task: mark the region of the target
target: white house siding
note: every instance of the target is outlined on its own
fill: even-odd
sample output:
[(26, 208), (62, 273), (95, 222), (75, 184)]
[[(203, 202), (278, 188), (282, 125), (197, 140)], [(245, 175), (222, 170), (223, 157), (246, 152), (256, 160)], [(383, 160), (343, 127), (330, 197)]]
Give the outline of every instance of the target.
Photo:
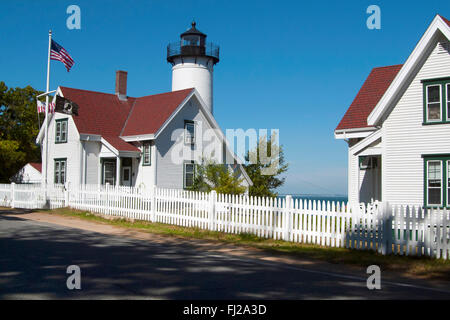
[(97, 142), (92, 142), (87, 141), (83, 142), (85, 153), (85, 163), (83, 164), (85, 169), (84, 178), (86, 184), (98, 184), (100, 180), (99, 173), (100, 171), (99, 166), (100, 164), (99, 155), (101, 147), (101, 143)]
[[(80, 169), (81, 167), (82, 147), (79, 134), (72, 117), (69, 115), (59, 113), (55, 113), (54, 116), (49, 124), (48, 133), (48, 141), (49, 145), (48, 150), (48, 172), (47, 179), (48, 183), (54, 183), (54, 159), (63, 158), (67, 158), (66, 177), (66, 181), (76, 184), (81, 184), (81, 178)], [(67, 143), (63, 143), (55, 144), (55, 120), (60, 119), (64, 119), (68, 119)], [(45, 145), (43, 149), (45, 153)]]
[[(155, 164), (155, 145), (154, 141), (150, 141), (151, 149), (150, 147), (151, 157), (150, 165), (143, 165), (143, 156), (141, 156), (140, 161), (133, 159), (133, 172), (136, 174), (133, 178), (133, 182), (135, 186), (138, 186), (147, 188), (153, 186), (153, 172)], [(143, 149), (143, 145), (139, 143), (138, 147), (142, 153)]]
[[(175, 117), (161, 133), (156, 140), (157, 175), (156, 180), (158, 187), (169, 188), (183, 188), (183, 164), (177, 163), (172, 160), (172, 151), (178, 145), (172, 139), (172, 133), (181, 128), (174, 138), (183, 139), (184, 124), (184, 120), (191, 120), (196, 122), (196, 149), (199, 145), (200, 134), (211, 127), (199, 108), (198, 101), (193, 97), (188, 103)], [(190, 151), (190, 146), (183, 144), (183, 160), (189, 160), (200, 161), (203, 152), (194, 153)], [(221, 150), (221, 143), (217, 150)]]
[(383, 156), (383, 199), (395, 204), (413, 204), (422, 205), (424, 185), (423, 178), (423, 161), (422, 154), (450, 153), (450, 124), (422, 125), (423, 119), (423, 85), (420, 80), (437, 78), (450, 76), (450, 56), (448, 52), (437, 54), (437, 45), (398, 102), (383, 124), (384, 136), (383, 134), (385, 152)]

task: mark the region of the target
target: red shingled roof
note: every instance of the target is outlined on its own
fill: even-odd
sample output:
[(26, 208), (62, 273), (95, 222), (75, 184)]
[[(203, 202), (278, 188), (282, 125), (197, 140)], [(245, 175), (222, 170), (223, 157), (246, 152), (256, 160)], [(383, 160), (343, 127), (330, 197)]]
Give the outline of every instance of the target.
[(40, 172), (42, 172), (42, 163), (38, 163), (32, 162), (28, 164), (32, 165), (31, 166)]
[(79, 107), (78, 114), (72, 116), (80, 134), (93, 134), (100, 135), (114, 147), (118, 150), (123, 151), (140, 151), (133, 144), (126, 142), (119, 137), (122, 135), (134, 135), (155, 133), (160, 127), (192, 90), (190, 89), (165, 93), (137, 98), (127, 97), (127, 101), (120, 100), (116, 95), (104, 93), (71, 88), (61, 87), (62, 92), (64, 97), (77, 103)]
[(370, 114), (384, 94), (403, 65), (392, 65), (394, 66), (379, 67), (373, 69), (366, 80), (352, 103), (337, 127), (336, 130), (371, 127), (367, 123), (367, 119)]
[(192, 88), (183, 90), (159, 94), (138, 98), (132, 109), (121, 136), (132, 136), (142, 134), (155, 134), (158, 130), (188, 95), (192, 92)]

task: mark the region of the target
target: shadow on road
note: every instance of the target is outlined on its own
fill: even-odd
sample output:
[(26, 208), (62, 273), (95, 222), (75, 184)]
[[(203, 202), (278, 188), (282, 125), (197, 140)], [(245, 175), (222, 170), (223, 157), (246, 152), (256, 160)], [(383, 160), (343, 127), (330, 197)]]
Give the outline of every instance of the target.
[[(401, 298), (446, 298), (442, 293), (433, 293), (397, 287), (386, 287), (377, 292), (367, 290), (365, 281), (342, 278), (324, 274), (290, 269), (283, 264), (265, 263), (228, 256), (203, 252), (194, 244), (181, 240), (179, 244), (163, 244), (108, 235), (26, 220), (0, 214), (0, 299), (28, 299), (90, 299), (94, 298), (103, 299), (254, 299), (293, 299), (380, 298), (384, 299)], [(82, 290), (68, 290), (66, 286), (67, 277), (66, 270), (69, 265), (77, 265), (81, 268)]]

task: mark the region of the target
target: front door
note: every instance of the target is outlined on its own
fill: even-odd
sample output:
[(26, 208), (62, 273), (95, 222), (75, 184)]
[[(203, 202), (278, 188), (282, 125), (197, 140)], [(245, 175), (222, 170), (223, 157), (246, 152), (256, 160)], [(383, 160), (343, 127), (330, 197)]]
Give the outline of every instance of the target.
[(131, 186), (131, 167), (129, 166), (123, 166), (122, 169), (122, 184), (125, 186)]

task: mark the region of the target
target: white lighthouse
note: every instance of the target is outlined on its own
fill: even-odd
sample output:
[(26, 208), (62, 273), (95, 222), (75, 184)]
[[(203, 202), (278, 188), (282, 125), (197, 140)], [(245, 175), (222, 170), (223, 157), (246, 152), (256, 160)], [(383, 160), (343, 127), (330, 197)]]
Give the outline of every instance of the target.
[(167, 50), (167, 61), (172, 64), (172, 91), (195, 87), (206, 104), (210, 112), (213, 113), (213, 69), (215, 64), (219, 62), (219, 46), (206, 42), (206, 35), (196, 29), (196, 23), (192, 22), (191, 28), (180, 35), (180, 41), (168, 45)]

